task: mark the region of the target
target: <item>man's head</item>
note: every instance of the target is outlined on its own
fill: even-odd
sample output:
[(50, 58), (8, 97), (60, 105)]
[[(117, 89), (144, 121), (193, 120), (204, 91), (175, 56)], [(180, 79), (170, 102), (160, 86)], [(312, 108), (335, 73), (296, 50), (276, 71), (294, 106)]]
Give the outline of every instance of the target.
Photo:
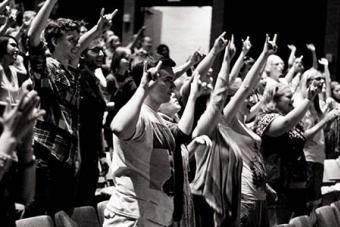
[(103, 50), (104, 46), (104, 40), (99, 38), (94, 40), (89, 44), (89, 47), (83, 52), (82, 57), (82, 63), (92, 70), (94, 70), (99, 67), (101, 67), (104, 62), (104, 54)]
[(80, 34), (80, 22), (69, 19), (64, 18), (60, 18), (55, 21), (50, 21), (48, 25), (45, 30), (45, 39), (47, 43), (47, 46), (52, 54), (56, 54), (57, 56), (61, 56), (65, 58), (72, 59), (72, 54), (75, 50), (75, 48), (78, 42)]
[(143, 37), (143, 39), (141, 45), (142, 49), (146, 51), (148, 53), (150, 53), (152, 49), (152, 39), (150, 37), (147, 36)]
[(270, 55), (267, 60), (267, 61), (265, 69), (266, 74), (267, 72), (267, 76), (268, 76), (275, 80), (278, 80), (281, 75), (282, 75), (284, 67), (284, 63), (282, 59), (279, 56), (275, 55)]

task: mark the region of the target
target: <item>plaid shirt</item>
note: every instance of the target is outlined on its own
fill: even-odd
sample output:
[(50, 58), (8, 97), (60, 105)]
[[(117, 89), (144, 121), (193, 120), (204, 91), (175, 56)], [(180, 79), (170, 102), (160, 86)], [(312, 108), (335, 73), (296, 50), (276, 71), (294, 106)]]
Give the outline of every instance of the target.
[(30, 78), (32, 79), (34, 88), (38, 93), (41, 99), (41, 108), (45, 110), (46, 114), (42, 118), (38, 120), (34, 130), (34, 142), (38, 143), (48, 149), (53, 156), (58, 160), (72, 166), (78, 156), (78, 115), (80, 91), (79, 78), (79, 72), (75, 69), (70, 67), (66, 68), (56, 59), (46, 56), (45, 52), (46, 48), (42, 42), (39, 46), (35, 47), (29, 46), (29, 67)]

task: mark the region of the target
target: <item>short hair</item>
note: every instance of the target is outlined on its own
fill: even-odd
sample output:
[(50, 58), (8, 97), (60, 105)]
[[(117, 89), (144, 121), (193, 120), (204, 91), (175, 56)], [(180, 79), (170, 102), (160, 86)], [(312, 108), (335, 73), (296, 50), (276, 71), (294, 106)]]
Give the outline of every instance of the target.
[(52, 41), (53, 39), (57, 39), (63, 36), (65, 32), (71, 31), (75, 31), (80, 32), (81, 23), (78, 21), (66, 18), (60, 18), (56, 20), (50, 20), (44, 32), (45, 40), (50, 51), (53, 52), (55, 51), (55, 47)]

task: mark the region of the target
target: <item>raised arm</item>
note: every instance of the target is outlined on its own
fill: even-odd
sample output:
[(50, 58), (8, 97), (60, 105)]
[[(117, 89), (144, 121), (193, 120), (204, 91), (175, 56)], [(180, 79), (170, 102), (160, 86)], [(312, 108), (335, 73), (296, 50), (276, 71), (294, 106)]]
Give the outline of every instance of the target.
[(194, 116), (195, 107), (197, 98), (203, 94), (209, 93), (212, 89), (212, 85), (213, 84), (200, 81), (200, 75), (196, 73), (192, 76), (194, 77), (193, 81), (191, 85), (190, 94), (183, 113), (180, 120), (178, 124), (178, 128), (184, 133), (187, 135), (190, 135), (192, 131)]
[(192, 66), (198, 63), (201, 59), (201, 54), (197, 51), (195, 51), (193, 55), (183, 64), (174, 68), (175, 78), (179, 78), (180, 77)]
[(296, 50), (296, 46), (292, 44), (290, 44), (286, 46), (290, 49), (290, 54), (288, 60), (288, 68), (290, 69), (293, 65), (294, 62), (296, 58), (295, 56)]
[(300, 57), (296, 58), (295, 59), (292, 65), (289, 69), (285, 77), (284, 78), (287, 84), (290, 84), (292, 80), (296, 74), (297, 73), (303, 70), (302, 60), (303, 56), (301, 55)]
[(265, 64), (269, 55), (274, 54), (277, 48), (276, 43), (277, 37), (275, 33), (273, 40), (270, 40), (267, 34), (263, 50), (258, 58), (247, 74), (242, 83), (240, 87), (224, 109), (223, 114), (226, 121), (230, 122), (239, 110), (240, 105), (247, 97), (255, 86), (259, 79), (261, 70)]
[(306, 44), (307, 49), (311, 51), (312, 55), (312, 67), (316, 69), (318, 69), (318, 62), (317, 58), (316, 51), (314, 44), (310, 43), (311, 44)]
[[(207, 80), (205, 79), (206, 75), (208, 71), (211, 67), (218, 54), (225, 48), (227, 44), (227, 40), (224, 39), (226, 32), (223, 32), (215, 41), (213, 46), (209, 53), (203, 59), (198, 65), (194, 71), (200, 75), (203, 81)], [(193, 77), (191, 77), (190, 80), (185, 81), (181, 89), (181, 92), (182, 100), (185, 104), (190, 91), (190, 84), (192, 83)]]
[(334, 109), (329, 112), (325, 114), (324, 118), (322, 119), (313, 126), (306, 129), (304, 133), (304, 135), (307, 140), (314, 137), (315, 134), (322, 129), (328, 124), (326, 123), (330, 123), (333, 121), (338, 117), (340, 116), (340, 110), (338, 109)]
[(321, 58), (319, 61), (320, 64), (324, 66), (325, 85), (326, 87), (326, 99), (332, 97), (331, 90), (331, 80), (328, 61), (326, 58)]
[(0, 5), (0, 13), (1, 13), (6, 9), (6, 5), (7, 6), (14, 0), (5, 0), (1, 2)]
[(78, 65), (80, 56), (82, 52), (86, 49), (93, 39), (94, 39), (104, 32), (106, 30), (110, 28), (112, 23), (112, 18), (117, 14), (118, 10), (115, 10), (110, 14), (103, 15), (105, 10), (103, 7), (101, 10), (99, 19), (96, 25), (94, 26), (88, 31), (79, 38), (77, 45), (77, 51), (74, 55), (74, 57), (72, 60), (71, 65), (76, 66)]
[[(230, 42), (225, 48), (225, 52), (221, 68), (216, 81), (215, 87), (212, 94), (211, 99), (205, 111), (202, 115), (197, 124), (193, 132), (193, 136), (194, 138), (198, 136), (205, 135), (210, 135), (215, 128), (218, 122), (220, 113), (223, 107), (227, 95), (229, 84), (229, 78), (230, 62), (234, 54), (234, 50)], [(223, 41), (226, 42), (228, 41)]]
[(53, 8), (57, 2), (57, 0), (46, 0), (45, 2), (35, 17), (32, 21), (31, 25), (28, 31), (29, 42), (30, 46), (31, 46), (35, 47), (39, 45), (41, 40), (41, 35), (43, 31), (47, 25), (48, 21), (48, 19), (53, 9)]
[(153, 85), (157, 82), (158, 77), (157, 76), (159, 70), (162, 64), (161, 60), (156, 67), (147, 70), (147, 61), (144, 62), (143, 75), (140, 84), (136, 91), (129, 101), (120, 109), (114, 118), (111, 124), (111, 128), (113, 132), (121, 139), (128, 139), (132, 137), (135, 132), (136, 126), (139, 118), (142, 105), (145, 99)]
[(142, 26), (134, 36), (133, 39), (126, 47), (130, 49), (131, 51), (132, 54), (134, 52), (134, 48), (138, 42), (143, 36), (143, 34), (146, 28), (146, 26)]
[(307, 98), (304, 98), (299, 105), (289, 112), (289, 113), (284, 116), (280, 116), (274, 119), (271, 123), (267, 130), (264, 132), (265, 134), (273, 137), (277, 137), (285, 133), (289, 130), (296, 126), (298, 124), (305, 114), (308, 108), (311, 104), (315, 97), (320, 91), (320, 87), (318, 82), (314, 81), (315, 83), (311, 84), (307, 91), (308, 93)]
[(251, 48), (251, 43), (249, 39), (249, 36), (247, 36), (246, 40), (242, 40), (243, 45), (242, 47), (242, 51), (241, 51), (239, 56), (231, 70), (229, 78), (229, 83), (232, 84), (237, 76), (238, 76), (242, 67), (244, 63), (244, 58), (247, 54)]

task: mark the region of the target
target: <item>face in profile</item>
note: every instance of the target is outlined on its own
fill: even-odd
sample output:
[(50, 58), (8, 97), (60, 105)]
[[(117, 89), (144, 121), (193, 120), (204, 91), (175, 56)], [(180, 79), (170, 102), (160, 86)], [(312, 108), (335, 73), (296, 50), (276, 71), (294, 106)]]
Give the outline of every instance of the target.
[(266, 70), (270, 77), (275, 80), (278, 80), (279, 78), (283, 73), (284, 67), (284, 63), (282, 59), (278, 56), (276, 55), (272, 55), (268, 58), (267, 63)]
[(293, 103), (292, 97), (293, 95), (292, 91), (287, 87), (288, 88), (284, 88), (280, 93), (281, 93), (277, 100), (277, 109), (281, 111), (283, 114), (287, 114), (288, 113), (294, 108)]
[(8, 62), (13, 63), (16, 61), (19, 51), (17, 42), (12, 38), (9, 38), (8, 40), (6, 54), (5, 53), (4, 58), (6, 58)]
[(56, 41), (55, 51), (62, 53), (62, 55), (70, 59), (72, 59), (74, 55), (74, 54), (77, 50), (77, 46), (76, 48), (80, 35), (80, 34), (78, 31), (74, 30), (72, 31), (65, 31), (63, 35)]
[(175, 88), (174, 81), (173, 83), (175, 76), (173, 70), (171, 67), (165, 67), (163, 65), (159, 72), (159, 78), (156, 83), (152, 88), (150, 91), (150, 95), (154, 101), (160, 104), (165, 103), (170, 101), (170, 98)]

